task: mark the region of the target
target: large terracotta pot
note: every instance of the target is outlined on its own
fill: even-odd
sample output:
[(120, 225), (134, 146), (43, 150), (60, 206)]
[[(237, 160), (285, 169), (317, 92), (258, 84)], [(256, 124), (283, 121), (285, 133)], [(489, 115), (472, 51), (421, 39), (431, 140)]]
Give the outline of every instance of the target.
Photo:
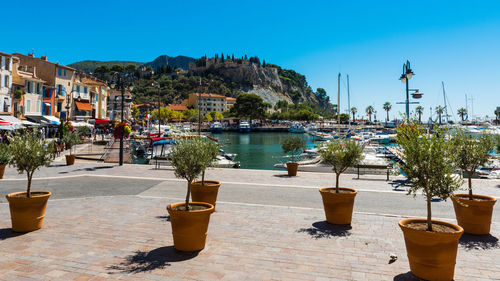
[(191, 191), (192, 202), (204, 202), (212, 204), (215, 208), (219, 188), (221, 184), (219, 181), (205, 180), (203, 186), (201, 181), (195, 181), (189, 184)]
[(0, 164), (0, 179), (3, 179), (4, 174), (6, 166), (8, 165), (5, 164)]
[(404, 219), (399, 221), (399, 225), (403, 232), (404, 236), (409, 263), (411, 272), (418, 277), (426, 280), (447, 281), (453, 280), (459, 239), (464, 231), (460, 226), (446, 222), (433, 220), (432, 224), (439, 224), (449, 226), (457, 231), (449, 233), (443, 233), (424, 231), (410, 228), (406, 226), (409, 223), (426, 223), (426, 219)]
[(298, 167), (298, 163), (292, 162), (288, 162), (286, 163), (287, 171), (289, 176), (295, 176), (297, 175)]
[(26, 192), (11, 193), (5, 196), (8, 201), (10, 209), (12, 226), (12, 230), (16, 232), (27, 232), (37, 230), (42, 227), (47, 202), (52, 193), (48, 191), (31, 191), (31, 198), (26, 197)]
[(67, 165), (74, 165), (75, 159), (76, 159), (76, 155), (65, 155)]
[[(465, 233), (480, 235), (486, 235), (490, 233), (490, 229), (494, 204), (497, 202), (496, 198), (482, 195), (473, 195), (474, 198), (483, 200), (469, 200), (468, 194), (455, 194), (452, 198), (457, 221), (459, 225), (463, 228)], [(457, 196), (460, 202), (457, 202)]]
[(327, 221), (332, 224), (351, 224), (354, 202), (357, 192), (355, 189), (347, 188), (338, 188), (342, 191), (348, 191), (345, 193), (335, 193), (335, 187), (326, 187), (324, 188), (320, 188), (319, 191), (322, 197), (324, 208), (325, 213)]
[(176, 210), (177, 207), (186, 203), (175, 203), (167, 206), (167, 210), (170, 215), (174, 244), (174, 248), (180, 251), (185, 251), (189, 252), (202, 250), (205, 246), (210, 216), (214, 210), (214, 206), (208, 203), (200, 202), (191, 202), (190, 206), (203, 206), (207, 209), (199, 210), (192, 210), (188, 211)]

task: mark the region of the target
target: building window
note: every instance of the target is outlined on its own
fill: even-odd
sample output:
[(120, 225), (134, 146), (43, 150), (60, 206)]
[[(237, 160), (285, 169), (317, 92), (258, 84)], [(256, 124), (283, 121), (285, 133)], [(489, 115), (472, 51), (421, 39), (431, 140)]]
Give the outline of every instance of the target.
[(57, 104), (57, 112), (61, 112), (62, 108), (62, 104), (63, 103), (59, 102)]
[(58, 76), (62, 76), (62, 69), (60, 68), (58, 68)]
[(76, 87), (76, 92), (79, 93), (80, 91), (80, 87), (78, 84)]
[(40, 101), (37, 101), (36, 106), (36, 112), (40, 111), (41, 112), (42, 111), (41, 106), (41, 105)]
[(66, 75), (66, 70), (64, 70), (64, 77), (66, 77), (67, 73)]
[(39, 94), (40, 94), (40, 83), (36, 83), (36, 92), (34, 93)]
[(86, 87), (84, 87), (84, 94), (87, 94), (88, 92), (88, 88)]
[(7, 75), (5, 75), (4, 80), (4, 86), (8, 88), (9, 86), (9, 76)]
[(27, 113), (31, 112), (31, 100), (26, 100), (26, 104), (25, 113)]
[(10, 58), (6, 58), (5, 66), (6, 70), (10, 71)]

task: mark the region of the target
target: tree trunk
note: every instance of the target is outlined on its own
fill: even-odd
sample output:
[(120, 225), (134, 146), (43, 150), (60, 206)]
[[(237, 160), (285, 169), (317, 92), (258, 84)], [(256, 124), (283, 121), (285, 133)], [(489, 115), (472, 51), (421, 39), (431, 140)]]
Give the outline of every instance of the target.
[(27, 174), (28, 178), (27, 191), (27, 197), (30, 198), (31, 196), (31, 186), (33, 173), (32, 172), (28, 172)]
[(473, 172), (471, 171), (467, 171), (468, 177), (468, 182), (469, 196), (469, 200), (473, 200), (472, 186), (472, 182), (471, 178), (473, 174)]
[(339, 178), (340, 174), (338, 173), (336, 173), (336, 193), (339, 193)]
[(387, 119), (386, 119), (388, 123), (389, 119), (389, 111), (387, 111)]
[(187, 196), (186, 194), (185, 205), (186, 211), (190, 210), (189, 209), (189, 201), (191, 189), (190, 191), (190, 185), (191, 181), (188, 181)]
[(440, 126), (442, 122), (441, 121), (441, 114), (439, 114), (439, 124)]
[(421, 123), (421, 113), (419, 113), (419, 123)]
[(353, 113), (353, 121), (355, 121), (355, 113)]
[(432, 218), (431, 203), (431, 199), (432, 199), (429, 193), (428, 192), (428, 188), (426, 188), (426, 192), (427, 206), (427, 229), (428, 231), (432, 231)]
[(371, 123), (372, 118), (371, 120), (371, 114), (369, 114), (369, 120)]
[(202, 185), (204, 185), (205, 173), (205, 169), (202, 173)]

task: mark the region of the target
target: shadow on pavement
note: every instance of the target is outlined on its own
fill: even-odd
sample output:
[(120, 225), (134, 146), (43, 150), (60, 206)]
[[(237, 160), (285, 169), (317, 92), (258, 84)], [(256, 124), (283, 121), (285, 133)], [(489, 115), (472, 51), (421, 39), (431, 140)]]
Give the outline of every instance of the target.
[[(117, 265), (108, 266), (107, 269), (113, 271), (119, 271), (123, 273), (133, 274), (152, 271), (158, 269), (162, 269), (170, 265), (170, 263), (183, 261), (191, 259), (197, 256), (199, 252), (182, 252), (178, 251), (172, 246), (168, 246), (155, 249), (149, 252), (136, 251), (134, 255), (127, 256), (124, 261)], [(108, 272), (112, 274), (117, 272)]]
[(317, 239), (336, 237), (343, 237), (351, 235), (350, 230), (353, 228), (349, 225), (335, 225), (331, 224), (326, 221), (319, 221), (312, 224), (312, 227), (299, 229), (297, 232), (301, 233), (305, 233), (309, 234), (312, 238)]
[(407, 191), (404, 189), (398, 189), (401, 187), (405, 187), (410, 186), (409, 181), (405, 180), (394, 180), (390, 182), (390, 184), (393, 188), (393, 190), (398, 191)]
[(394, 281), (422, 281), (424, 280), (417, 277), (410, 272), (406, 272), (408, 273), (402, 273), (398, 275), (393, 278)]
[(290, 176), (287, 174), (280, 174), (276, 175), (272, 175), (275, 177), (284, 178), (291, 178), (294, 176)]
[(170, 218), (170, 216), (168, 215), (164, 216), (156, 216), (155, 218), (169, 222), (171, 221)]
[(27, 233), (21, 233), (12, 231), (12, 228), (3, 228), (1, 229), (0, 230), (0, 241), (19, 236), (26, 234)]
[[(71, 172), (88, 171), (94, 171), (104, 169), (110, 169), (115, 167), (113, 166), (95, 166), (97, 167), (83, 168), (77, 169), (70, 171), (62, 171), (58, 173), (61, 174), (65, 174)], [(61, 166), (65, 166), (67, 165), (63, 165)]]
[(494, 236), (490, 235), (475, 235), (464, 233), (461, 237), (459, 241), (460, 245), (467, 250), (486, 250), (496, 248), (500, 248), (499, 239)]

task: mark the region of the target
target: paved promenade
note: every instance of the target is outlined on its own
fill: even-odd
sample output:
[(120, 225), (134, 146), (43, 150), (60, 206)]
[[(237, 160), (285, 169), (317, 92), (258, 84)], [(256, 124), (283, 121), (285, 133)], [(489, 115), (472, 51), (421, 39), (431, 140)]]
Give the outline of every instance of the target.
[[(148, 166), (79, 163), (69, 167), (57, 161), (53, 166), (45, 168), (35, 174), (35, 182), (43, 189), (52, 189), (54, 193), (48, 204), (44, 229), (22, 235), (11, 232), (8, 206), (2, 198), (0, 205), (0, 280), (416, 280), (410, 273), (402, 234), (396, 223), (400, 218), (418, 215), (425, 211), (425, 201), (402, 195), (404, 188), (402, 178), (394, 177), (389, 183), (383, 180), (384, 176), (364, 175), (360, 181), (353, 175), (342, 175), (343, 186), (356, 187), (359, 191), (351, 228), (328, 225), (325, 221), (317, 186), (332, 186), (334, 177), (330, 174), (301, 173), (295, 178), (286, 177), (284, 171), (268, 171), (225, 169), (209, 170), (206, 177), (223, 181), (216, 213), (212, 214), (206, 249), (196, 254), (185, 254), (174, 251), (168, 215), (165, 208), (170, 203), (181, 201), (185, 191), (185, 182), (174, 178), (171, 168), (155, 170)], [(480, 237), (465, 235), (460, 241), (455, 280), (498, 280), (500, 276), (500, 242), (500, 210), (496, 205), (491, 237)], [(25, 175), (18, 175), (14, 169), (8, 167), (5, 180), (0, 180), (0, 196), (22, 188), (25, 184)], [(500, 196), (500, 180), (474, 180), (478, 193)], [(450, 202), (436, 202), (433, 207), (441, 218), (454, 222)], [(391, 264), (389, 254), (396, 254), (399, 258)]]

